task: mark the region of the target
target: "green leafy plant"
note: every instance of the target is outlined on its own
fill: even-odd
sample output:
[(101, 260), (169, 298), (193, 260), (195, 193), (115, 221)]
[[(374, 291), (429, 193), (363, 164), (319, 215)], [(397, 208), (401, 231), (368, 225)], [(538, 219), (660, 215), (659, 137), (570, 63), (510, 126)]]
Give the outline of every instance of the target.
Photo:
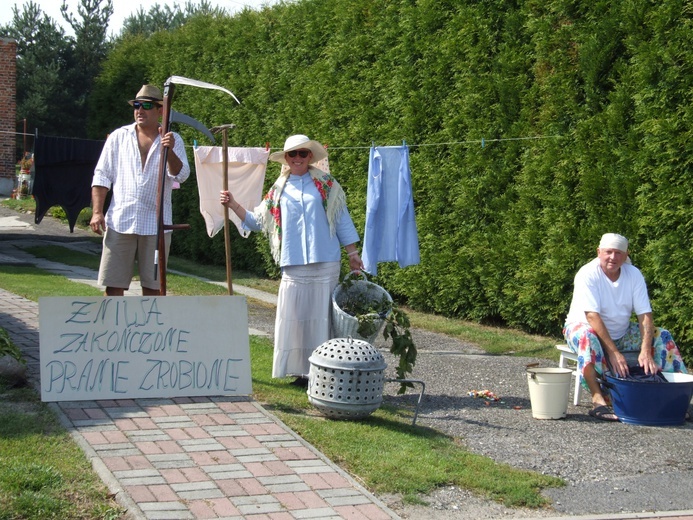
[[(353, 278), (347, 277), (341, 283), (343, 297), (337, 302), (341, 310), (358, 320), (357, 334), (363, 338), (369, 338), (378, 332), (383, 325), (383, 336), (386, 341), (391, 340), (390, 352), (398, 358), (398, 364), (396, 369), (397, 379), (404, 380), (413, 370), (417, 356), (417, 349), (412, 337), (410, 329), (411, 323), (406, 313), (393, 302), (389, 295), (384, 294), (376, 298), (367, 291), (350, 290), (353, 286), (354, 282)], [(406, 387), (413, 387), (412, 383), (402, 382), (398, 394), (406, 393)]]
[(8, 355), (12, 357), (21, 363), (26, 365), (26, 360), (23, 358), (19, 349), (11, 340), (8, 333), (4, 328), (0, 328), (0, 358)]
[[(384, 338), (393, 340), (389, 351), (400, 359), (396, 371), (398, 379), (406, 379), (406, 375), (412, 373), (417, 357), (417, 349), (410, 332), (410, 320), (406, 313), (400, 308), (393, 304), (392, 311), (386, 318), (383, 333)], [(400, 394), (405, 393), (407, 387), (413, 387), (412, 383), (402, 383), (398, 392)]]

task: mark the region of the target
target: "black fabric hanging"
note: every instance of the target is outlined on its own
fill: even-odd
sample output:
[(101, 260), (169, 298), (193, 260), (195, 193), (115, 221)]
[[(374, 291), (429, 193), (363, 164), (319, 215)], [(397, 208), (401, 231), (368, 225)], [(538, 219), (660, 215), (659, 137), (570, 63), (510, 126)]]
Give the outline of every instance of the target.
[(34, 156), (35, 174), (33, 192), (37, 205), (34, 223), (39, 224), (49, 209), (54, 206), (60, 206), (65, 210), (71, 232), (73, 232), (79, 213), (91, 204), (91, 184), (95, 167), (102, 151), (105, 141), (38, 136), (35, 143)]

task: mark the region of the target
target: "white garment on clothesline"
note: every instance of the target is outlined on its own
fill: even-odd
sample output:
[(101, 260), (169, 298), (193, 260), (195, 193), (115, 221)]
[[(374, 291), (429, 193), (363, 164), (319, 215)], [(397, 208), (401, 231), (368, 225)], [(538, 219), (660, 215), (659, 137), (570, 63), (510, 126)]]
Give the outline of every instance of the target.
[[(200, 203), (200, 211), (205, 221), (208, 235), (212, 237), (224, 227), (224, 209), (219, 200), (219, 194), (223, 187), (223, 147), (200, 146), (194, 149), (196, 172)], [(261, 200), (269, 151), (263, 148), (228, 148), (228, 186), (236, 201), (244, 207), (251, 210), (260, 204)], [(229, 210), (229, 217), (238, 230), (242, 237), (247, 238), (251, 232), (244, 229), (240, 220), (233, 211)]]

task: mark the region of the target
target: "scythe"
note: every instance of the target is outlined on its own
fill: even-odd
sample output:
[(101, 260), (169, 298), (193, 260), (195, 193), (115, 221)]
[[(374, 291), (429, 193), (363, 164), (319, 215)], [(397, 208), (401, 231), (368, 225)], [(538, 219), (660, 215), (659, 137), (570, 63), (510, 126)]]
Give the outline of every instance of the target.
[[(166, 295), (166, 265), (165, 242), (165, 230), (189, 229), (189, 224), (163, 224), (163, 213), (166, 177), (166, 168), (168, 148), (162, 146), (159, 166), (158, 191), (156, 210), (157, 218), (157, 250), (155, 254), (155, 280), (158, 273), (160, 281), (160, 295)], [(163, 132), (166, 133), (170, 131), (171, 117), (171, 104), (176, 84), (223, 91), (231, 96), (239, 104), (241, 103), (232, 92), (220, 86), (180, 76), (171, 76), (164, 82), (162, 124)]]

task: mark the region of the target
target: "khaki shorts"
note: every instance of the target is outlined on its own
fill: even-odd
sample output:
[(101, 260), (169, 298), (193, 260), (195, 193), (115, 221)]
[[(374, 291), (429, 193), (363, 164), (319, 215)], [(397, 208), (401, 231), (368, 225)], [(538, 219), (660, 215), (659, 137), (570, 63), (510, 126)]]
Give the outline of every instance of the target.
[[(160, 290), (158, 267), (155, 266), (155, 255), (157, 251), (157, 235), (149, 235), (121, 234), (109, 228), (105, 232), (103, 240), (103, 248), (98, 278), (98, 284), (105, 287), (128, 289), (134, 275), (135, 261), (137, 261), (140, 280), (142, 286), (149, 289)], [(171, 233), (165, 233), (165, 251), (167, 261), (170, 248), (171, 238)]]

